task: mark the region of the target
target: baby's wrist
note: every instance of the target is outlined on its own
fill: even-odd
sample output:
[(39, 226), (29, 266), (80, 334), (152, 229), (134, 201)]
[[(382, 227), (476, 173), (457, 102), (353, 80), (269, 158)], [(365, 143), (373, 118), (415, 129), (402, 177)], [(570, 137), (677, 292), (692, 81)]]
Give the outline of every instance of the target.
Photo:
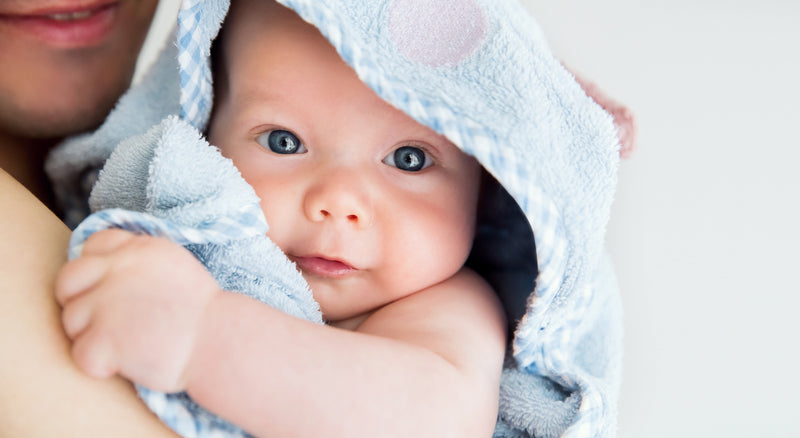
[(213, 357), (218, 338), (220, 334), (217, 311), (224, 306), (222, 304), (231, 293), (217, 287), (211, 292), (199, 317), (193, 334), (191, 347), (180, 377), (179, 384), (184, 391), (189, 392), (198, 385), (207, 380), (208, 367), (220, 362)]

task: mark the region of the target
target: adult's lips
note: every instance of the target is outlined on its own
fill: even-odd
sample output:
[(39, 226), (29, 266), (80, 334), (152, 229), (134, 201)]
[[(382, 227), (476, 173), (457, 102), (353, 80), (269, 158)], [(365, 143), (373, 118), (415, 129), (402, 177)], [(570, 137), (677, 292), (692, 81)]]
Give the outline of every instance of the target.
[(53, 46), (61, 48), (75, 48), (96, 46), (102, 43), (110, 34), (113, 29), (119, 6), (119, 0), (101, 0), (92, 2), (80, 1), (60, 2), (56, 4), (40, 6), (31, 5), (26, 9), (18, 11), (0, 11), (0, 24), (14, 32), (16, 37), (33, 37)]

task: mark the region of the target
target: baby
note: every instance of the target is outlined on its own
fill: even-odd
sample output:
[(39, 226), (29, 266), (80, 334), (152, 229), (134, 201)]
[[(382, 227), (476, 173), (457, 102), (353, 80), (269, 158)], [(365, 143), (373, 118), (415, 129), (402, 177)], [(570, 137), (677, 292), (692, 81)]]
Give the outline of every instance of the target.
[(356, 76), (319, 32), (288, 9), (268, 0), (240, 0), (233, 2), (215, 53), (216, 98), (207, 138), (231, 159), (261, 199), (271, 238), (296, 265), (308, 283), (328, 325), (320, 326), (284, 314), (241, 295), (221, 290), (203, 266), (180, 246), (162, 239), (115, 230), (96, 233), (84, 245), (82, 256), (63, 267), (56, 287), (66, 333), (74, 341), (73, 356), (80, 367), (91, 376), (104, 377), (118, 373), (149, 388), (166, 392), (186, 391), (196, 402), (257, 436), (491, 436), (496, 421), (499, 383), (505, 346), (505, 317), (494, 292), (479, 275), (464, 266), (472, 245), (482, 167), (446, 139), (383, 101)]

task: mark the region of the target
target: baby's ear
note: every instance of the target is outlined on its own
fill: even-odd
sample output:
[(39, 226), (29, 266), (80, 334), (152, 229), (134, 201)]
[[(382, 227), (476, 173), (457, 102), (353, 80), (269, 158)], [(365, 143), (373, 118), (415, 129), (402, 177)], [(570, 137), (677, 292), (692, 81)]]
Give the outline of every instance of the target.
[(568, 69), (573, 75), (586, 94), (596, 102), (612, 116), (616, 127), (620, 144), (620, 157), (624, 159), (631, 157), (637, 145), (637, 123), (633, 111), (627, 106), (605, 94), (596, 84), (576, 74)]

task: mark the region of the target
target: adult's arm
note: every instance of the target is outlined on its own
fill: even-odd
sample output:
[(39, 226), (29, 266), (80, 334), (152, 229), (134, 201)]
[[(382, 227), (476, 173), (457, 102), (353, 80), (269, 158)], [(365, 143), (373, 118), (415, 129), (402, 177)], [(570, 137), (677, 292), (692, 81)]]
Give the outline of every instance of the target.
[(69, 232), (62, 222), (21, 185), (0, 169), (0, 434), (5, 438), (19, 437), (32, 438), (53, 436), (177, 437), (154, 416), (137, 397), (131, 384), (121, 379), (94, 380), (81, 373), (72, 362), (69, 352), (70, 345), (61, 328), (60, 311), (53, 294), (53, 284), (56, 272), (65, 261)]

